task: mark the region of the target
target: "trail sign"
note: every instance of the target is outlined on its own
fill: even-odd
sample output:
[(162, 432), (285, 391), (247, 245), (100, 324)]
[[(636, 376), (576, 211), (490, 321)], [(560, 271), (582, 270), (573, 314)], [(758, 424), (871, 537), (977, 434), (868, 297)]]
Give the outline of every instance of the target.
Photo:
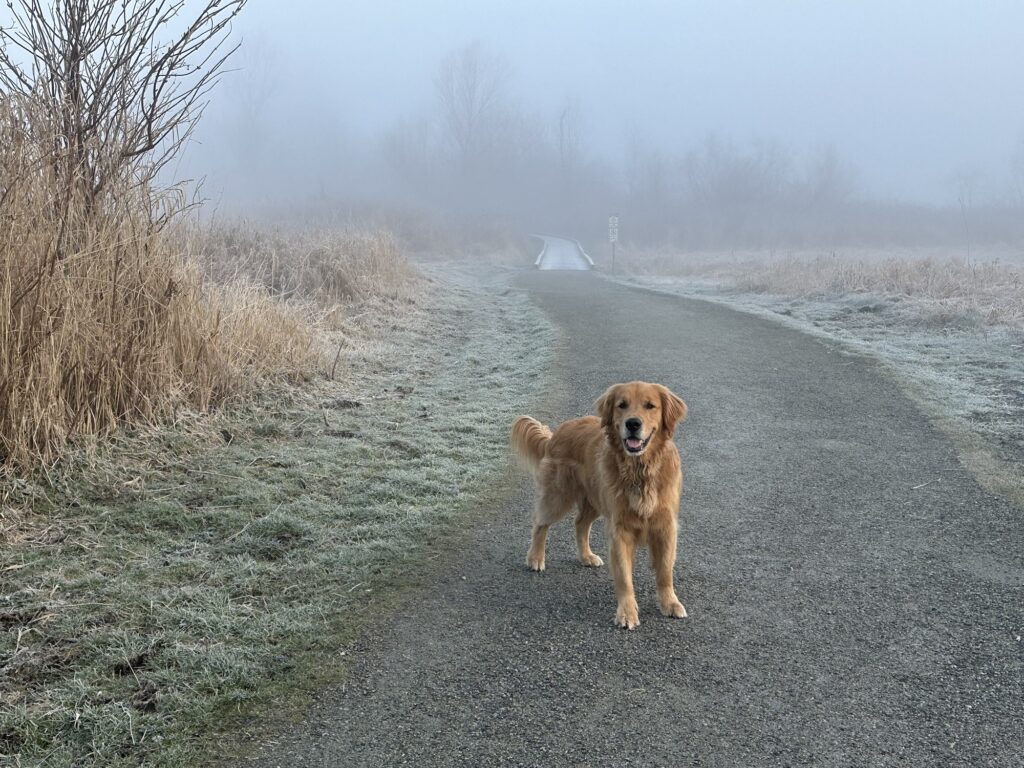
[(616, 215), (610, 215), (608, 221), (608, 240), (611, 245), (611, 261), (612, 273), (615, 274), (615, 267), (616, 245), (618, 238), (618, 231), (619, 217)]

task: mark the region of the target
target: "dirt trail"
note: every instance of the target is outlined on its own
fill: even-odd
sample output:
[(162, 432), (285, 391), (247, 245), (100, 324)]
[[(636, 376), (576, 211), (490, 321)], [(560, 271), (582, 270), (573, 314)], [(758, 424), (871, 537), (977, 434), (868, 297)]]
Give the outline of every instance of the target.
[[(557, 413), (537, 413), (550, 423), (589, 411), (593, 399), (612, 381), (638, 378), (663, 381), (686, 398), (692, 416), (679, 432), (686, 474), (678, 571), (680, 595), (692, 618), (676, 621), (659, 616), (646, 557), (641, 557), (636, 578), (642, 625), (632, 634), (612, 626), (614, 603), (607, 569), (585, 569), (573, 559), (571, 525), (552, 530), (546, 574), (531, 574), (524, 565), (532, 491), (525, 479), (520, 496), (492, 515), (445, 575), (402, 614), (386, 620), (354, 652), (353, 670), (345, 685), (325, 692), (304, 722), (278, 740), (256, 764), (269, 766), (514, 765), (520, 766), (1023, 765), (1024, 701), (1024, 541), (1021, 512), (984, 492), (960, 466), (953, 448), (870, 362), (847, 356), (814, 338), (714, 305), (630, 289), (585, 273), (524, 273), (517, 280), (563, 330), (564, 403)], [(599, 523), (594, 551), (607, 550)]]

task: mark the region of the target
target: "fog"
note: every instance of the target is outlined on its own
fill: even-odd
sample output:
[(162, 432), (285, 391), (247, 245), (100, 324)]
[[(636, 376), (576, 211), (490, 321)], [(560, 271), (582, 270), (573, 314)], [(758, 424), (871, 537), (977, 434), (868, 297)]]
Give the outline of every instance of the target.
[(340, 211), (397, 208), (597, 238), (609, 212), (620, 213), (623, 239), (699, 246), (956, 239), (973, 226), (975, 238), (1019, 239), (1024, 200), (1023, 4), (1015, 2), (557, 2), (251, 2), (234, 29), (242, 45), (222, 81), (179, 173), (203, 179), (202, 191), (219, 211), (246, 212), (309, 208)]

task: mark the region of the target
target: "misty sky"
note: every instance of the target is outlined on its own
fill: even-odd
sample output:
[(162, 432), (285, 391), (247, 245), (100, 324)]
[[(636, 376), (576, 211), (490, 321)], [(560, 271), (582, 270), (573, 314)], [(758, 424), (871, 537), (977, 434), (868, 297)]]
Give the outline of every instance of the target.
[(350, 136), (374, 136), (431, 99), (438, 62), (448, 51), (476, 40), (510, 61), (512, 92), (527, 111), (555, 115), (567, 96), (579, 99), (583, 107), (587, 150), (618, 160), (632, 138), (673, 153), (686, 151), (713, 133), (738, 142), (773, 140), (799, 153), (832, 145), (859, 170), (861, 185), (875, 194), (906, 200), (952, 202), (956, 195), (955, 173), (979, 174), (979, 194), (1001, 192), (1009, 159), (1024, 135), (1024, 3), (1009, 0), (977, 2), (818, 1), (604, 2), (518, 0), (514, 2), (354, 0), (306, 0), (288, 3), (252, 0), (237, 28), (247, 40), (266, 43), (280, 66), (282, 86), (274, 100), (290, 110), (307, 101), (313, 114), (327, 115)]

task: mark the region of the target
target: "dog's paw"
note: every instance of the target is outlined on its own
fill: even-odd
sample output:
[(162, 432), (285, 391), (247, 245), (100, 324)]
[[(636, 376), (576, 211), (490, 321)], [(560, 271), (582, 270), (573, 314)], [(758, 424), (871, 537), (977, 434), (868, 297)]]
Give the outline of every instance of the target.
[(543, 572), (545, 569), (545, 558), (543, 554), (538, 556), (534, 555), (532, 553), (527, 556), (527, 564), (531, 571), (538, 572)]
[(583, 565), (589, 567), (598, 567), (603, 566), (604, 562), (599, 556), (591, 552), (589, 555), (581, 555), (580, 560)]
[(620, 604), (617, 609), (615, 618), (615, 622), (617, 626), (628, 630), (632, 630), (639, 626), (638, 607), (635, 601), (630, 604)]
[(671, 600), (663, 601), (660, 606), (661, 613), (666, 617), (684, 618), (688, 616), (686, 609), (678, 599), (673, 597)]

